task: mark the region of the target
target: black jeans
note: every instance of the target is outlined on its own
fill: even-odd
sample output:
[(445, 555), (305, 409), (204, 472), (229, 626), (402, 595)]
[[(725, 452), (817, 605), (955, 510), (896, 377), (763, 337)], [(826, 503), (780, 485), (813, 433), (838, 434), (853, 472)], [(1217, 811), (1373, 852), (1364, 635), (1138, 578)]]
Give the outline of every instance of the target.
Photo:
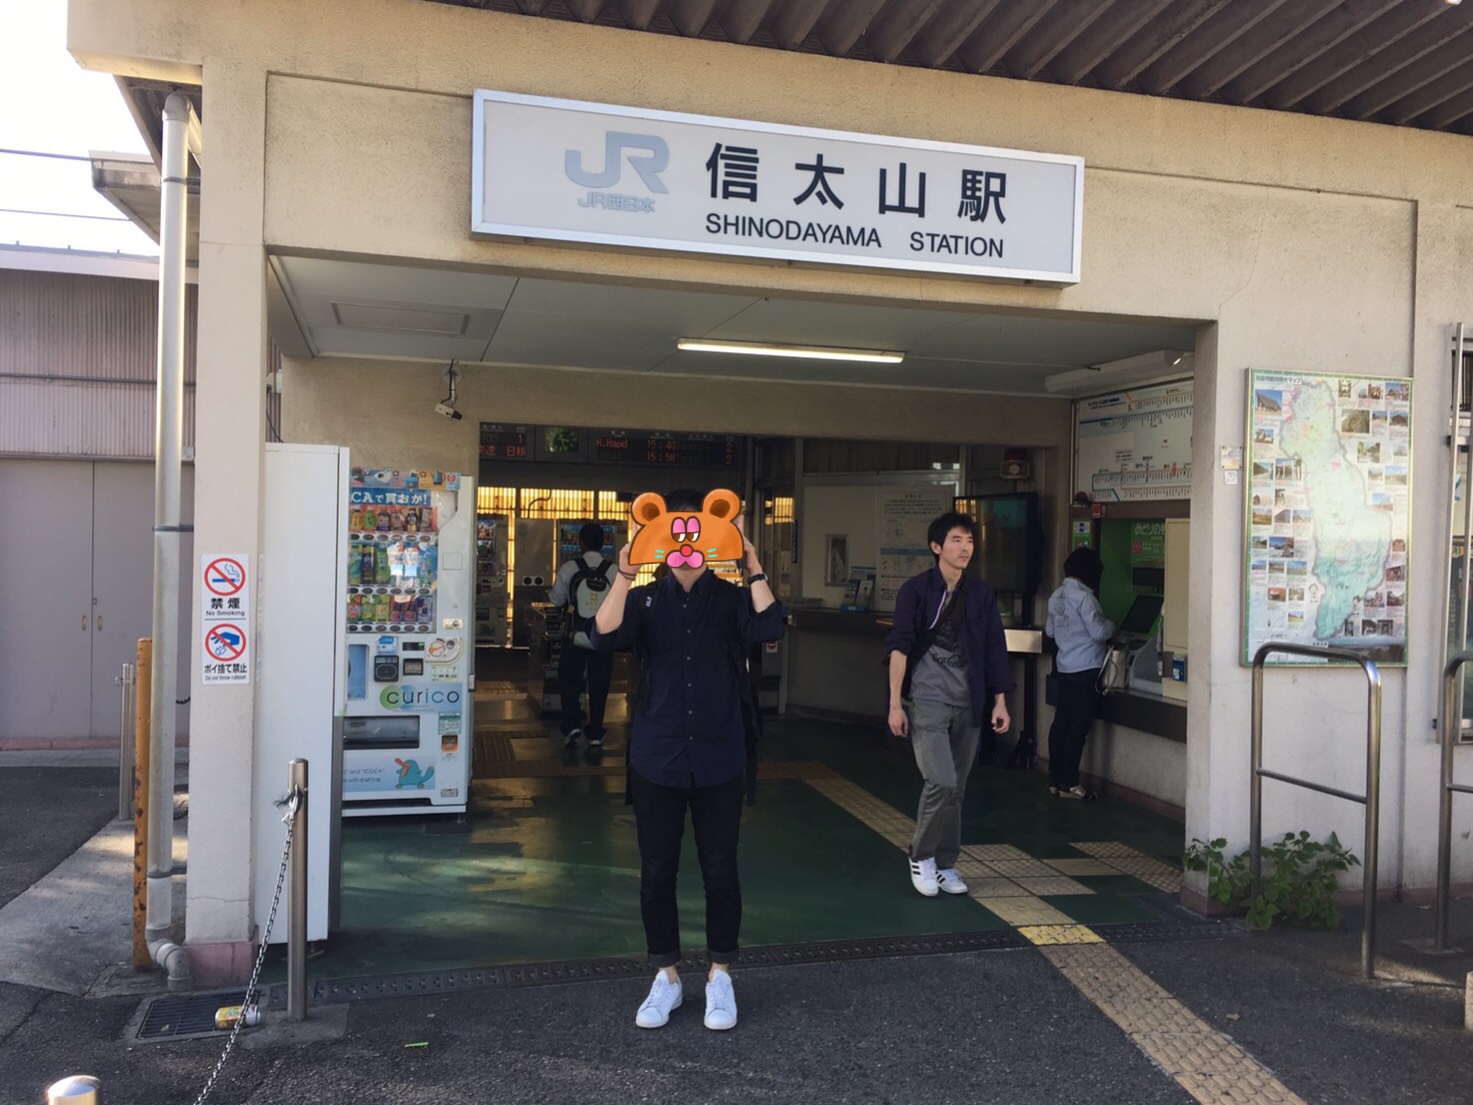
[(689, 809), (705, 886), (707, 947), (712, 964), (731, 964), (738, 954), (742, 904), (737, 861), (737, 848), (744, 796), (744, 780), (741, 775), (718, 786), (677, 788), (658, 785), (631, 770), (630, 783), (641, 861), (641, 908), (650, 964), (658, 969), (679, 963), (681, 955), (676, 885), (686, 813)]
[[(561, 731), (565, 737), (575, 729), (583, 728), (588, 739), (602, 739), (605, 733), (604, 718), (611, 680), (613, 654), (579, 647), (566, 640), (562, 647), (558, 671), (561, 700)], [(584, 727), (580, 699), (586, 671), (589, 702), (588, 724)]]
[(1071, 789), (1080, 783), (1079, 768), (1087, 736), (1094, 720), (1099, 696), (1096, 687), (1099, 668), (1079, 672), (1055, 674), (1056, 692), (1055, 714), (1048, 737), (1049, 762), (1048, 767), (1050, 785), (1063, 790)]

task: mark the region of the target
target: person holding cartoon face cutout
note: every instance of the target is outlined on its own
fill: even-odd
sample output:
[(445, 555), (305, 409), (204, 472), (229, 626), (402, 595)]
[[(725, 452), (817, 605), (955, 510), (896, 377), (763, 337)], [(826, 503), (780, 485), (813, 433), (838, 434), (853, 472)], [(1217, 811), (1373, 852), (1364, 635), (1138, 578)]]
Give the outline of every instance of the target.
[[(596, 614), (589, 641), (595, 649), (631, 648), (640, 660), (644, 676), (630, 722), (628, 798), (634, 809), (641, 860), (641, 907), (650, 964), (658, 970), (648, 996), (637, 1012), (636, 1023), (642, 1028), (660, 1028), (684, 999), (676, 964), (681, 960), (676, 884), (684, 826), (689, 813), (705, 885), (708, 956), (705, 1026), (717, 1030), (734, 1028), (738, 1013), (728, 968), (737, 956), (742, 905), (736, 852), (745, 790), (747, 744), (742, 712), (742, 657), (748, 645), (781, 639), (787, 612), (773, 595), (752, 543), (745, 537), (738, 496), (724, 489), (701, 494), (683, 489), (662, 496), (648, 492), (635, 499), (631, 513), (638, 530), (620, 552), (612, 589)], [(740, 560), (749, 585), (745, 591), (711, 573), (712, 562)], [(665, 565), (669, 575), (655, 583), (631, 589), (638, 564)]]
[(980, 741), (980, 724), (985, 717), (994, 733), (1005, 733), (1011, 724), (1005, 696), (1014, 689), (1008, 662), (1005, 635), (993, 590), (986, 581), (965, 576), (975, 548), (976, 525), (969, 516), (951, 511), (931, 521), (927, 540), (937, 565), (904, 583), (897, 594), (893, 624), (885, 643), (889, 680), (889, 731), (911, 741), (923, 784), (909, 856), (911, 884), (923, 896), (967, 894), (968, 888), (955, 867), (960, 855), (961, 813), (966, 784)]

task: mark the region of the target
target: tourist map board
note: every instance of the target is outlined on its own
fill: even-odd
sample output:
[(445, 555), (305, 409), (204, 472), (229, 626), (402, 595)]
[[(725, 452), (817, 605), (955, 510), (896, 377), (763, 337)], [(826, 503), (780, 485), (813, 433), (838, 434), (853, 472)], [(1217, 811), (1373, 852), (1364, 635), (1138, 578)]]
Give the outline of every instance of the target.
[[(1270, 642), (1353, 649), (1382, 664), (1405, 664), (1410, 485), (1411, 379), (1256, 371), (1249, 376), (1246, 514), (1244, 664), (1250, 664), (1259, 646)], [(1267, 662), (1304, 663), (1304, 658), (1285, 655)]]

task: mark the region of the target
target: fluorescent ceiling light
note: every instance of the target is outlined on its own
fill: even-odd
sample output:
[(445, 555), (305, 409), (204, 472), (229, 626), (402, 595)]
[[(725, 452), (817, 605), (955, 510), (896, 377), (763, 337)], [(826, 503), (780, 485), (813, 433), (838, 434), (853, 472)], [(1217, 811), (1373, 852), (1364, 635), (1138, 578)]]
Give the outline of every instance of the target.
[(1156, 352), (1105, 363), (1087, 368), (1066, 371), (1045, 377), (1043, 382), (1046, 392), (1077, 396), (1102, 393), (1119, 388), (1159, 382), (1192, 375), (1194, 370), (1194, 355), (1188, 351), (1162, 350)]
[(903, 352), (832, 347), (774, 344), (708, 339), (681, 338), (677, 340), (677, 348), (683, 351), (706, 352), (803, 359), (895, 364), (901, 363), (905, 357)]

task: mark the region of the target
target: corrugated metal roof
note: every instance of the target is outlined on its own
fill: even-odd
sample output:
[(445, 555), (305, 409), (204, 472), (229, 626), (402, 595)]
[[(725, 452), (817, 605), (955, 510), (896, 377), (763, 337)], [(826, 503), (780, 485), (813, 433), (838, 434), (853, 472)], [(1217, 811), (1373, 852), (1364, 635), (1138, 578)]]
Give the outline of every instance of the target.
[(1465, 134), (1473, 131), (1473, 4), (1457, 5), (1440, 0), (430, 0), (461, 6), (856, 59), (1337, 117)]

